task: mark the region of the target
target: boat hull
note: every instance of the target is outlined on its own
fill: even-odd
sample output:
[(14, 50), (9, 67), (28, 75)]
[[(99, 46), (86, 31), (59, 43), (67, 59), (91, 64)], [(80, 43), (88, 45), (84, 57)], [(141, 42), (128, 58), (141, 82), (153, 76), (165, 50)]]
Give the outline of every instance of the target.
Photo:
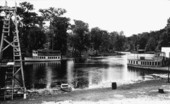
[(160, 67), (161, 66), (155, 67), (148, 66), (134, 65), (129, 64), (126, 66), (130, 67), (142, 69), (152, 70), (159, 71), (168, 71), (168, 66)]

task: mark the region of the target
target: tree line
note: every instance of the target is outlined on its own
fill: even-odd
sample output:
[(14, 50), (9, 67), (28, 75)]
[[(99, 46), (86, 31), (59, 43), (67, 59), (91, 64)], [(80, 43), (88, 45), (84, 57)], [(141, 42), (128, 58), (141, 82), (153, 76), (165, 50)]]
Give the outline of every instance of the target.
[[(159, 51), (162, 46), (169, 46), (170, 42), (169, 31), (170, 33), (170, 21), (169, 19), (167, 25), (165, 28), (158, 31), (146, 32), (139, 34), (135, 34), (129, 37), (125, 36), (123, 31), (119, 32), (114, 31), (109, 33), (108, 31), (100, 29), (99, 27), (95, 27), (90, 30), (88, 24), (81, 20), (74, 20), (74, 24), (70, 24), (70, 18), (62, 16), (67, 12), (65, 9), (51, 7), (47, 9), (40, 9), (38, 13), (34, 12), (34, 7), (32, 3), (26, 2), (21, 2), (17, 8), (17, 14), (19, 15), (18, 20), (20, 21), (18, 26), (22, 52), (26, 56), (30, 56), (33, 49), (34, 50), (41, 49), (45, 49), (60, 50), (63, 55), (67, 55), (70, 54), (74, 56), (81, 56), (84, 52), (90, 55), (97, 55), (104, 52), (108, 53), (112, 53), (116, 51), (135, 51), (139, 49), (143, 49), (146, 51)], [(2, 28), (3, 24), (2, 17), (0, 19), (0, 35), (2, 32)], [(49, 26), (44, 25), (49, 22)]]

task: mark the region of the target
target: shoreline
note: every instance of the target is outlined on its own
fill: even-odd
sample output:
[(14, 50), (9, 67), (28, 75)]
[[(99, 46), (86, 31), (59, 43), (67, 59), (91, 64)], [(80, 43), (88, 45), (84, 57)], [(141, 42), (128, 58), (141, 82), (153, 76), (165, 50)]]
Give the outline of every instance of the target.
[[(167, 79), (163, 78), (159, 78), (159, 79), (148, 80), (131, 84), (127, 84), (116, 87), (118, 88), (114, 90), (113, 91), (111, 87), (107, 88), (88, 89), (86, 90), (76, 90), (76, 91), (60, 93), (55, 95), (54, 95), (34, 96), (26, 99), (25, 100), (21, 99), (11, 101), (11, 100), (6, 101), (2, 101), (2, 104), (12, 104), (10, 103), (16, 104), (14, 103), (21, 104), (65, 104), (85, 104), (90, 102), (90, 103), (94, 104), (98, 102), (98, 104), (102, 104), (103, 101), (103, 103), (114, 104), (111, 102), (117, 101), (119, 102), (115, 104), (130, 104), (133, 102), (140, 100), (144, 100), (151, 101), (154, 99), (156, 100), (154, 101), (170, 101), (170, 83), (167, 83)], [(158, 89), (164, 89), (165, 93), (160, 93), (159, 94)], [(126, 100), (130, 100), (131, 103), (126, 103)]]

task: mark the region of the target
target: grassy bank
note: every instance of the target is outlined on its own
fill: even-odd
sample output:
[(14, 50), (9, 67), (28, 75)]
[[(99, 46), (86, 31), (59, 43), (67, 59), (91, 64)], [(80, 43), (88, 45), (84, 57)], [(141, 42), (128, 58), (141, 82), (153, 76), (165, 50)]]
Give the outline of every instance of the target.
[[(119, 86), (116, 90), (112, 90), (110, 86), (110, 88), (94, 89), (86, 90), (73, 91), (71, 92), (54, 95), (37, 96), (31, 97), (25, 100), (20, 99), (12, 101), (4, 101), (0, 103), (5, 104), (54, 104), (52, 103), (61, 104), (82, 104), (91, 103), (95, 104), (95, 103), (99, 104), (103, 104), (103, 103), (107, 104), (111, 104), (116, 101), (117, 103), (113, 103), (115, 104), (133, 104), (132, 102), (137, 102), (135, 103), (134, 104), (141, 104), (140, 101), (140, 100), (145, 101), (149, 101), (162, 102), (169, 101), (170, 103), (170, 84), (169, 82), (168, 84), (166, 79), (153, 79), (155, 80), (150, 80), (142, 82), (134, 83), (135, 84), (130, 84)], [(159, 88), (164, 89), (165, 93), (159, 93), (158, 90)], [(139, 103), (138, 101), (139, 99)]]

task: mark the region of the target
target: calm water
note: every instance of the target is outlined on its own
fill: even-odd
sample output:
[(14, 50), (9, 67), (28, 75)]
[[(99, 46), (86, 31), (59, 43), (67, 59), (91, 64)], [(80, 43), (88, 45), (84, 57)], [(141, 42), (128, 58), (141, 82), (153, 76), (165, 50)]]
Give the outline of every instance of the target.
[(117, 82), (118, 86), (119, 85), (132, 82), (139, 80), (146, 80), (148, 74), (152, 74), (154, 72), (150, 71), (133, 69), (128, 69), (127, 66), (127, 55), (124, 55), (120, 56), (116, 56), (104, 57), (87, 59), (85, 62), (81, 63), (76, 63), (72, 60), (68, 60), (55, 62), (25, 62), (24, 65), (24, 69), (26, 85), (27, 89), (36, 88), (36, 89), (47, 88), (51, 88), (56, 86), (62, 83), (68, 83), (72, 85), (75, 89), (89, 88), (93, 88), (110, 87), (112, 82)]

